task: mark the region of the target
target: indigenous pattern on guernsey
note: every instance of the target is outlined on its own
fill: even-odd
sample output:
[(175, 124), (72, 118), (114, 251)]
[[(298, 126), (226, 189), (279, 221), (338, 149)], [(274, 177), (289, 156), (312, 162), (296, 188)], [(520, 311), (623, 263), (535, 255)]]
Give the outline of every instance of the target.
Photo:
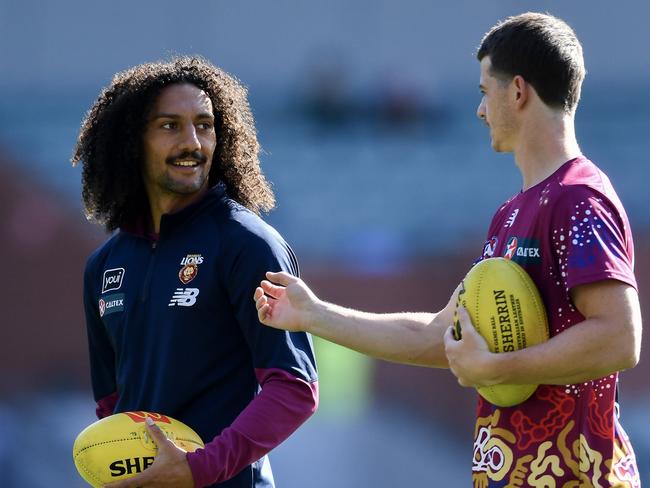
[[(618, 421), (616, 403), (617, 373), (580, 384), (564, 385), (541, 385), (529, 400), (515, 407), (499, 408), (479, 397), (478, 415), (474, 433), (473, 480), (475, 488), (517, 487), (580, 488), (637, 488), (641, 486), (633, 450), (625, 433)], [(483, 257), (506, 256), (524, 267), (538, 287), (548, 312), (550, 335), (554, 336), (585, 319), (572, 305), (568, 291), (575, 286), (605, 279), (616, 279), (637, 288), (633, 270), (633, 242), (626, 214), (607, 177), (590, 161), (579, 158), (566, 163), (546, 180), (509, 200), (497, 212), (488, 231), (488, 242), (495, 244), (483, 249)]]

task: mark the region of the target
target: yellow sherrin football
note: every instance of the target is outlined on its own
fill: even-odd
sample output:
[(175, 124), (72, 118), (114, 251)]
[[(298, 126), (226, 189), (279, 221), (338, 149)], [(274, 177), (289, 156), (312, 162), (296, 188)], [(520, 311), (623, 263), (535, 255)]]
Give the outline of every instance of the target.
[(77, 436), (73, 448), (73, 459), (80, 474), (92, 487), (100, 487), (110, 482), (132, 477), (152, 464), (157, 453), (157, 446), (146, 430), (145, 417), (151, 417), (170, 440), (183, 449), (191, 453), (204, 445), (198, 434), (182, 422), (160, 414), (145, 412), (126, 412), (112, 415), (95, 422), (86, 428)]
[[(519, 350), (548, 340), (549, 336), (547, 316), (543, 301), (533, 281), (523, 268), (510, 260), (500, 257), (482, 260), (465, 275), (457, 302), (466, 308), (476, 329), (487, 342), (490, 350), (497, 353)], [(528, 399), (534, 392), (538, 385), (503, 385), (498, 385), (478, 388), (478, 393), (494, 405), (505, 407), (516, 405)], [(455, 317), (456, 334), (459, 335), (459, 323)]]

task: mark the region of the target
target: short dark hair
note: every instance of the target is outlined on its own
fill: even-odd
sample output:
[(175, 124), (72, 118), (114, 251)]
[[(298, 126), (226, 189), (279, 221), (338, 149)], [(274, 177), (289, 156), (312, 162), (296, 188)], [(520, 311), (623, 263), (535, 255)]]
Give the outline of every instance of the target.
[(575, 108), (580, 98), (581, 85), (585, 75), (585, 71), (582, 47), (574, 32), (569, 25), (560, 19), (548, 14), (528, 12), (520, 15), (510, 17), (499, 23), (486, 33), (477, 52), (478, 61), (489, 55), (493, 75), (502, 78), (510, 78), (519, 75), (532, 85), (543, 102), (550, 107), (559, 108), (569, 112)]
[(124, 226), (137, 224), (149, 210), (141, 172), (144, 154), (143, 135), (148, 115), (163, 88), (172, 84), (189, 83), (204, 91), (212, 102), (215, 119), (216, 145), (209, 177), (209, 185), (224, 183), (228, 196), (256, 213), (273, 209), (275, 202), (273, 192), (261, 171), (258, 155), (260, 150), (252, 113), (249, 106), (246, 88), (235, 78), (201, 57), (182, 56), (167, 62), (146, 63), (116, 74), (108, 87), (103, 90), (83, 121), (72, 159), (73, 165), (82, 162), (82, 194), (87, 217), (104, 225), (108, 231)]

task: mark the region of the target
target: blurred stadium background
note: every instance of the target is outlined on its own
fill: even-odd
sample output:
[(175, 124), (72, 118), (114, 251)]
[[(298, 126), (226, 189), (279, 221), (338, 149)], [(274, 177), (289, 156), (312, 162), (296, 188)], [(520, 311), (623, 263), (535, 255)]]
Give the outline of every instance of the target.
[[(0, 468), (3, 487), (82, 487), (69, 455), (75, 434), (94, 419), (81, 302), (81, 278), (85, 258), (106, 236), (83, 218), (80, 202), (80, 168), (70, 168), (69, 158), (82, 117), (113, 73), (138, 63), (178, 54), (201, 54), (247, 83), (264, 153), (262, 166), (276, 189), (279, 206), (268, 218), (293, 246), (301, 260), (303, 276), (325, 299), (372, 311), (434, 310), (440, 307), (481, 249), (491, 214), (503, 200), (518, 190), (520, 181), (511, 156), (492, 154), (486, 129), (476, 118), (478, 66), (473, 54), (484, 32), (500, 18), (526, 10), (548, 11), (569, 21), (583, 42), (588, 73), (577, 118), (578, 136), (584, 151), (608, 172), (627, 208), (637, 240), (637, 271), (645, 316), (650, 316), (650, 215), (648, 208), (650, 113), (649, 3), (640, 1), (514, 1), (330, 0), (326, 2), (174, 1), (53, 2), (0, 0), (0, 244), (4, 271), (0, 286), (2, 349), (0, 356)], [(333, 345), (317, 341), (322, 391), (321, 408), (314, 418), (271, 455), (278, 487), (340, 487), (469, 486), (475, 394), (459, 387), (447, 372), (376, 362)], [(644, 353), (638, 367), (621, 375), (622, 420), (634, 442), (643, 478), (650, 478), (649, 361)]]

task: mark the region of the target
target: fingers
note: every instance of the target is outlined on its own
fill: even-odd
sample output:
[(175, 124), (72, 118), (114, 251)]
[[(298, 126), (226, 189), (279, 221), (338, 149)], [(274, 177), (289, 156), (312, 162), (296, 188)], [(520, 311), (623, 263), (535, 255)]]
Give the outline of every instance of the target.
[(255, 290), (253, 299), (256, 302), (262, 297), (264, 296), (264, 291), (261, 287), (257, 287)]
[(260, 307), (258, 307), (258, 320), (262, 323), (268, 325), (267, 319), (269, 319), (271, 315), (271, 311), (270, 306), (267, 304)]
[(288, 273), (284, 272), (267, 272), (266, 275), (267, 279), (275, 283), (282, 285), (286, 287), (290, 284), (295, 283), (299, 281), (299, 279), (292, 275)]
[(285, 286), (279, 286), (274, 284), (267, 280), (263, 280), (260, 284), (260, 286), (264, 293), (276, 299), (280, 297), (285, 290)]
[(151, 468), (147, 468), (142, 472), (132, 477), (127, 479), (114, 482), (108, 484), (103, 486), (103, 488), (140, 488), (144, 486), (148, 483), (152, 481), (149, 470)]
[(465, 307), (459, 306), (457, 309), (457, 321), (455, 321), (456, 333), (459, 339), (463, 338), (465, 334), (470, 333), (475, 330), (470, 317)]
[(452, 319), (453, 335), (456, 340), (460, 340), (462, 339), (462, 335), (458, 310), (456, 309), (453, 314)]
[(259, 310), (261, 306), (265, 305), (266, 304), (268, 300), (266, 295), (261, 287), (257, 287), (254, 294), (254, 299), (256, 303), (256, 308)]
[(457, 340), (455, 336), (455, 330), (454, 326), (449, 326), (445, 332), (444, 337), (444, 341), (446, 349), (449, 346), (453, 345)]
[[(115, 482), (104, 486), (104, 488), (136, 488), (145, 486), (148, 481), (151, 481), (151, 472), (149, 468), (144, 471), (131, 478)], [(160, 427), (148, 416), (145, 421), (147, 431), (159, 449), (163, 448), (169, 440), (168, 439)]]
[(124, 480), (114, 482), (103, 486), (103, 488), (138, 488), (145, 485), (147, 479), (146, 470), (131, 478)]
[(258, 287), (255, 292), (254, 297), (256, 303), (256, 307), (258, 314), (258, 320), (263, 323), (265, 323), (265, 320), (270, 317), (271, 308), (268, 302), (268, 299), (261, 287)]
[(458, 311), (462, 327), (463, 323), (468, 324), (466, 323), (471, 323), (471, 318), (470, 318), (466, 308), (462, 305), (458, 307)]
[(473, 344), (481, 344), (485, 343), (487, 348), (487, 344), (485, 340), (474, 326), (471, 318), (467, 310), (463, 307), (459, 307), (458, 311), (459, 319), (458, 323), (462, 336), (466, 338)]

